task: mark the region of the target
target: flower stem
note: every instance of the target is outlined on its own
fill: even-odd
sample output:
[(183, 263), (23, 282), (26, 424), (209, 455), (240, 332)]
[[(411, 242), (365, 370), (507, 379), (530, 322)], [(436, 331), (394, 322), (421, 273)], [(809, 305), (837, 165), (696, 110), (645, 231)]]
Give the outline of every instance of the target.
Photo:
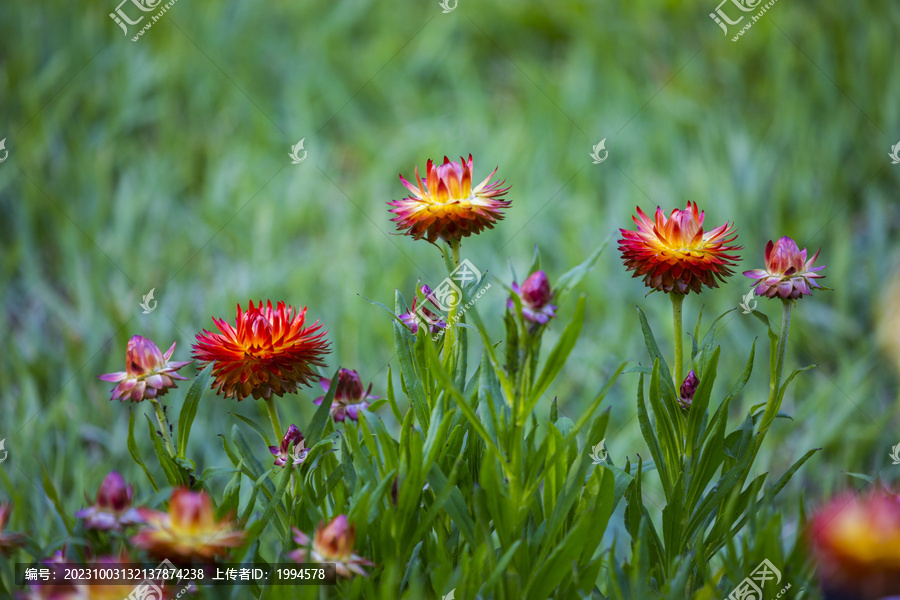
[(758, 448), (769, 427), (780, 409), (780, 403), (779, 398), (787, 345), (789, 334), (791, 318), (791, 311), (793, 300), (783, 299), (783, 306), (781, 330), (777, 344), (776, 351), (774, 370), (770, 377), (770, 389), (766, 408), (760, 426), (757, 444)]
[[(444, 344), (444, 366), (449, 366), (453, 356), (456, 339), (456, 323), (457, 307), (462, 300), (461, 296), (458, 302), (450, 306), (449, 310), (446, 334)], [(459, 266), (460, 260), (460, 239), (454, 239), (450, 241), (452, 261), (454, 270)]]
[(159, 424), (165, 446), (169, 454), (172, 458), (176, 458), (176, 453), (170, 434), (169, 426), (167, 418), (162, 408), (157, 399), (148, 399), (155, 409), (157, 420)]
[(278, 445), (281, 441), (283, 437), (283, 434), (276, 407), (272, 398), (264, 399), (265, 402), (269, 418), (274, 430), (275, 436), (274, 445)]
[(682, 307), (685, 295), (672, 292), (670, 296), (672, 302), (673, 310), (674, 338), (674, 350), (675, 354), (674, 361), (674, 385), (677, 394), (684, 380), (683, 365), (683, 350)]

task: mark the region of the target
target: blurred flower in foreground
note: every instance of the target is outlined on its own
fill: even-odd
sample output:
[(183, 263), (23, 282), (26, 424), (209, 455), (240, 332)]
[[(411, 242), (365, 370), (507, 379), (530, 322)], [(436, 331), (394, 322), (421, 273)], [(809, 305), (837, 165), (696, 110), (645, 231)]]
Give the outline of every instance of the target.
[(445, 155), (443, 164), (436, 166), (430, 158), (427, 163), (427, 178), (420, 178), (416, 167), (415, 185), (399, 175), (403, 185), (412, 193), (411, 197), (387, 203), (394, 207), (390, 211), (397, 216), (392, 219), (402, 231), (416, 239), (424, 238), (433, 243), (439, 238), (448, 242), (479, 233), (486, 228), (492, 228), (495, 222), (504, 219), (500, 209), (507, 208), (512, 202), (501, 199), (510, 188), (502, 188), (505, 181), (489, 183), (497, 169), (476, 187), (472, 189), (473, 161), (470, 153), (468, 161), (461, 157), (459, 164), (452, 162)]
[(289, 460), (294, 466), (298, 466), (303, 463), (309, 451), (305, 446), (305, 438), (295, 425), (291, 424), (288, 429), (283, 438), (280, 446), (270, 446), (269, 450), (275, 458), (274, 465), (284, 467)]
[(693, 369), (692, 369), (685, 379), (680, 388), (680, 395), (678, 399), (680, 406), (684, 409), (689, 409), (691, 405), (694, 395), (699, 384), (699, 379), (696, 375)]
[(864, 496), (848, 493), (834, 499), (814, 515), (807, 529), (819, 567), (819, 572), (827, 597), (840, 597), (841, 593), (853, 592), (852, 597), (867, 600), (900, 593), (900, 497), (880, 490)]
[[(354, 370), (340, 368), (337, 385), (330, 413), (333, 419), (338, 422), (344, 421), (347, 416), (354, 421), (358, 421), (358, 412), (365, 409), (370, 405), (369, 401), (379, 397), (370, 395), (372, 384), (370, 383), (368, 389), (364, 388), (358, 373)], [(327, 394), (330, 388), (330, 379), (323, 377), (320, 380), (320, 385)], [(325, 396), (320, 396), (313, 401), (317, 405), (321, 405)]]
[[(85, 597), (82, 592), (83, 586), (78, 586), (64, 581), (59, 582), (54, 585), (46, 584), (29, 586), (24, 592), (18, 592), (16, 596), (17, 600), (83, 600)], [(41, 561), (42, 565), (50, 566), (59, 565), (66, 565), (67, 561), (64, 557), (64, 550), (57, 550), (52, 556)]]
[(114, 529), (119, 530), (128, 525), (140, 523), (140, 517), (136, 509), (132, 507), (133, 490), (132, 486), (126, 486), (125, 481), (119, 473), (112, 471), (105, 478), (101, 484), (94, 505), (78, 512), (74, 516), (85, 520), (85, 527), (91, 529), (110, 530)]
[(807, 249), (800, 250), (796, 242), (785, 235), (776, 242), (768, 241), (765, 252), (765, 269), (747, 270), (743, 274), (747, 277), (755, 280), (755, 292), (757, 296), (778, 297), (785, 299), (797, 299), (812, 293), (811, 287), (821, 288), (815, 280), (825, 276), (815, 273), (825, 268), (825, 266), (812, 267), (819, 255), (819, 251), (807, 262)]
[(173, 380), (187, 380), (187, 378), (177, 374), (177, 371), (191, 362), (169, 362), (177, 343), (173, 344), (164, 355), (153, 341), (135, 334), (128, 342), (126, 354), (126, 371), (100, 375), (99, 379), (110, 382), (120, 382), (113, 390), (111, 399), (123, 401), (127, 398), (134, 402), (161, 397), (167, 393), (169, 388), (177, 387)]
[(627, 270), (634, 271), (633, 277), (643, 277), (645, 285), (653, 290), (677, 294), (700, 293), (703, 286), (718, 287), (718, 281), (722, 281), (733, 273), (731, 269), (739, 258), (730, 252), (740, 250), (740, 246), (728, 246), (737, 236), (728, 222), (704, 234), (703, 226), (705, 212), (700, 212), (696, 204), (688, 202), (686, 210), (674, 209), (668, 219), (664, 215), (662, 209), (657, 207), (654, 222), (637, 206), (638, 217), (632, 217), (639, 231), (620, 229), (623, 238), (619, 242), (619, 249)]
[(8, 503), (0, 503), (0, 554), (8, 554), (13, 550), (25, 545), (25, 536), (15, 533), (5, 532), (5, 528), (9, 520), (10, 515), (12, 511), (12, 505)]
[[(413, 297), (412, 309), (398, 316), (399, 319), (411, 330), (413, 334), (417, 334), (420, 322), (425, 320), (429, 326), (430, 333), (434, 334), (448, 326), (443, 319), (428, 308), (424, 307), (417, 309), (418, 297), (416, 293)], [(421, 292), (432, 305), (438, 308), (431, 289), (426, 285), (421, 285)]]
[(307, 548), (310, 544), (309, 537), (294, 527), (294, 540), (302, 547), (290, 552), (289, 557), (296, 562), (334, 563), (338, 575), (349, 578), (353, 573), (366, 576), (363, 566), (373, 566), (373, 563), (353, 553), (355, 541), (355, 527), (349, 524), (346, 515), (338, 515), (326, 527), (323, 522), (317, 529), (312, 544), (311, 553)]
[(316, 376), (312, 367), (323, 366), (322, 357), (330, 351), (324, 332), (318, 322), (304, 329), (306, 310), (305, 306), (294, 315), (292, 307), (279, 302), (274, 310), (270, 300), (264, 308), (261, 302), (257, 308), (251, 300), (247, 312), (237, 306), (236, 328), (225, 321), (212, 317), (220, 333), (212, 333), (204, 329), (197, 337), (198, 343), (193, 345), (195, 359), (207, 363), (215, 361), (213, 387), (227, 398), (236, 397), (239, 401), (251, 395), (255, 398), (269, 399), (273, 393), (278, 396), (288, 393), (296, 393), (298, 384), (305, 385)]
[(230, 518), (225, 518), (217, 521), (214, 516), (212, 503), (206, 492), (193, 492), (183, 488), (173, 490), (170, 500), (168, 513), (144, 508), (139, 509), (140, 515), (146, 524), (131, 540), (134, 545), (159, 558), (167, 558), (173, 562), (197, 560), (209, 560), (218, 555), (225, 555), (229, 548), (240, 546), (243, 541), (245, 533), (235, 527)]
[[(553, 296), (545, 271), (540, 270), (531, 274), (520, 287), (515, 281), (512, 285), (513, 292), (520, 297), (522, 304), (522, 310), (524, 318), (535, 323), (545, 324), (555, 316), (554, 312), (557, 307), (549, 303)], [(509, 298), (506, 306), (510, 310), (514, 310), (513, 298)]]

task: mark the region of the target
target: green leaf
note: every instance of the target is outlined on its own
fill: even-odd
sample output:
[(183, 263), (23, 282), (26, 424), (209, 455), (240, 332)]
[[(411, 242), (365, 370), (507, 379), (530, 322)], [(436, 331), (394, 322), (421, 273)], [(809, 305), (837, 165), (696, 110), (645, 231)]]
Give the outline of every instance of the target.
[(650, 420), (645, 401), (643, 388), (644, 382), (644, 376), (640, 375), (639, 379), (637, 399), (637, 414), (642, 435), (649, 448), (652, 458), (657, 465), (664, 491), (667, 499), (671, 498), (672, 486), (659, 440)]
[(394, 335), (395, 347), (400, 365), (401, 385), (407, 395), (422, 429), (426, 430), (428, 426), (428, 406), (423, 387), (415, 367), (413, 356), (409, 341), (415, 339), (406, 327), (395, 322), (394, 327)]
[(183, 485), (187, 482), (185, 475), (180, 467), (175, 463), (157, 434), (157, 431), (151, 419), (145, 413), (152, 445), (157, 456), (158, 461), (170, 485), (176, 487)]
[(42, 484), (45, 493), (47, 497), (51, 502), (69, 534), (71, 536), (73, 531), (71, 523), (67, 513), (64, 509), (60, 501), (59, 495), (53, 482), (43, 463), (40, 463)]
[(644, 337), (645, 343), (652, 361), (659, 361), (659, 367), (661, 374), (661, 379), (666, 386), (671, 389), (672, 395), (676, 394), (671, 373), (668, 367), (664, 357), (660, 351), (645, 315), (641, 309), (637, 307), (639, 319)]
[(245, 416), (235, 413), (227, 413), (242, 421), (251, 427), (262, 439), (266, 447), (277, 445), (279, 444), (281, 440), (277, 440), (275, 444), (270, 441), (264, 428), (260, 424)]
[(559, 277), (553, 289), (555, 290), (555, 303), (561, 305), (571, 291), (593, 268), (602, 253), (605, 249), (609, 242), (609, 236), (601, 246), (600, 246), (584, 261)]
[(546, 361), (543, 369), (531, 392), (529, 401), (523, 410), (524, 414), (529, 414), (544, 393), (563, 368), (578, 339), (583, 325), (585, 305), (585, 299), (583, 295), (578, 301), (573, 318), (562, 334)]
[(197, 375), (191, 385), (181, 409), (178, 420), (177, 439), (177, 456), (186, 456), (187, 445), (193, 422), (195, 418), (200, 400), (203, 394), (209, 387), (209, 383), (214, 365), (214, 363), (210, 363), (201, 373)]
[(133, 411), (129, 411), (129, 427), (127, 441), (127, 447), (133, 459), (143, 470), (151, 485), (157, 493), (159, 489), (155, 479), (143, 461), (138, 450), (134, 435), (134, 415)]
[(309, 447), (315, 444), (321, 439), (330, 416), (330, 411), (336, 390), (340, 372), (340, 367), (335, 372), (330, 384), (329, 389), (325, 395), (321, 404), (317, 409), (312, 418), (305, 432), (303, 432)]

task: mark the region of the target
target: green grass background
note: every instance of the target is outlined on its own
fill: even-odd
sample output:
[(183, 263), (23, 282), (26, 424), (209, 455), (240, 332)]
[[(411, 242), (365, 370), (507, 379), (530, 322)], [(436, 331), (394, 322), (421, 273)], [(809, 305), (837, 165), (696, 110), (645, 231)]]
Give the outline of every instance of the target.
[[(579, 291), (588, 297), (585, 328), (573, 357), (549, 395), (559, 397), (561, 413), (575, 418), (621, 360), (647, 363), (634, 306), (644, 308), (666, 348), (671, 346), (669, 302), (626, 274), (615, 250), (617, 228), (630, 226), (635, 207), (672, 209), (697, 200), (711, 225), (733, 220), (743, 247), (740, 270), (760, 267), (766, 241), (786, 234), (820, 254), (831, 292), (817, 292), (796, 308), (787, 366), (820, 365), (799, 377), (784, 403), (794, 421), (778, 420), (759, 464), (778, 475), (809, 448), (822, 447), (781, 496), (791, 518), (801, 493), (811, 506), (837, 488), (864, 485), (844, 472), (900, 476), (887, 453), (899, 441), (895, 375), (874, 344), (878, 297), (897, 264), (898, 172), (886, 154), (900, 138), (900, 73), (895, 66), (900, 7), (885, 2), (821, 3), (781, 0), (735, 44), (708, 18), (715, 1), (513, 2), (460, 0), (455, 11), (443, 15), (437, 2), (307, 1), (234, 2), (181, 0), (135, 44), (108, 17), (116, 2), (0, 2), (0, 131), (10, 155), (0, 166), (0, 432), (10, 456), (0, 467), (0, 495), (17, 503), (10, 528), (52, 541), (64, 533), (40, 483), (40, 463), (45, 465), (69, 511), (77, 510), (111, 468), (138, 485), (138, 501), (151, 494), (125, 446), (129, 410), (146, 409), (108, 401), (109, 386), (95, 375), (122, 369), (127, 338), (140, 333), (164, 348), (177, 341), (175, 360), (186, 360), (194, 333), (212, 326), (211, 315), (234, 319), (235, 304), (267, 298), (304, 306), (328, 328), (334, 351), (328, 365), (354, 368), (383, 395), (393, 357), (390, 318), (362, 296), (392, 305), (395, 288), (409, 298), (418, 278), (433, 286), (445, 276), (439, 251), (395, 234), (385, 202), (405, 195), (396, 174), (409, 176), (428, 159), (473, 154), (477, 181), (498, 165), (514, 203), (496, 229), (464, 241), (462, 256), (507, 284), (510, 264), (523, 274), (537, 245), (552, 280), (609, 238), (611, 244)], [(733, 424), (767, 393), (765, 334), (759, 322), (737, 311), (723, 319), (719, 399), (738, 376), (754, 337), (759, 337), (755, 378), (734, 408)], [(235, 423), (228, 411), (257, 416), (261, 407), (208, 395), (195, 422), (190, 451), (201, 468), (226, 463), (218, 437)], [(624, 375), (614, 390), (607, 447), (617, 464), (646, 451), (634, 417), (635, 375)], [(738, 274), (720, 289), (688, 297), (686, 319), (692, 325), (702, 304), (710, 317), (738, 305), (750, 282)], [(317, 389), (279, 402), (283, 423), (308, 423)], [(476, 306), (499, 336), (506, 297), (496, 284)], [(609, 160), (594, 166), (588, 152), (605, 137)], [(153, 287), (159, 307), (145, 316), (137, 303)], [(294, 166), (286, 154), (303, 137), (308, 157)], [(760, 302), (759, 309), (778, 320), (778, 302)], [(142, 451), (152, 453), (144, 429), (138, 430)], [(567, 321), (575, 297), (558, 312)], [(547, 336), (551, 343), (563, 328), (560, 321)]]

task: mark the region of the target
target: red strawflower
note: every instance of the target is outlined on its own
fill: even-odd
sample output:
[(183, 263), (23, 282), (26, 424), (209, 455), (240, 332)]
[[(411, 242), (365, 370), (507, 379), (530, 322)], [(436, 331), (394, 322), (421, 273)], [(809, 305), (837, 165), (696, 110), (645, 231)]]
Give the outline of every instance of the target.
[(459, 163), (451, 162), (445, 155), (443, 164), (436, 166), (430, 158), (427, 163), (427, 178), (420, 178), (416, 167), (415, 186), (400, 175), (403, 185), (412, 193), (411, 197), (387, 203), (394, 207), (390, 211), (397, 216), (392, 219), (402, 231), (416, 239), (424, 238), (433, 243), (439, 238), (449, 242), (480, 233), (486, 228), (493, 228), (495, 222), (504, 219), (501, 210), (509, 206), (512, 201), (500, 200), (510, 188), (502, 188), (505, 181), (489, 183), (497, 169), (476, 187), (472, 188), (473, 162), (471, 153), (467, 161), (461, 157)]
[(296, 393), (298, 384), (306, 385), (317, 376), (313, 368), (325, 366), (322, 357), (330, 352), (329, 345), (318, 321), (305, 329), (306, 307), (294, 314), (292, 307), (279, 302), (274, 310), (270, 300), (264, 308), (261, 301), (258, 308), (251, 300), (246, 314), (238, 304), (236, 327), (221, 319), (212, 318), (221, 333), (212, 333), (204, 329), (193, 346), (195, 359), (207, 363), (215, 361), (213, 387), (227, 398), (234, 397), (241, 400), (251, 395), (255, 398), (269, 399), (273, 393), (278, 396), (288, 393)]
[(704, 212), (700, 212), (696, 204), (688, 202), (686, 210), (674, 209), (668, 219), (664, 215), (662, 209), (657, 207), (654, 222), (638, 207), (638, 217), (633, 217), (639, 231), (620, 230), (622, 238), (618, 243), (626, 269), (634, 272), (633, 277), (643, 277), (645, 284), (653, 290), (679, 294), (700, 293), (703, 286), (718, 287), (718, 281), (722, 281), (733, 273), (732, 269), (739, 257), (730, 253), (742, 247), (728, 245), (738, 237), (730, 225), (726, 223), (708, 232), (703, 231)]

